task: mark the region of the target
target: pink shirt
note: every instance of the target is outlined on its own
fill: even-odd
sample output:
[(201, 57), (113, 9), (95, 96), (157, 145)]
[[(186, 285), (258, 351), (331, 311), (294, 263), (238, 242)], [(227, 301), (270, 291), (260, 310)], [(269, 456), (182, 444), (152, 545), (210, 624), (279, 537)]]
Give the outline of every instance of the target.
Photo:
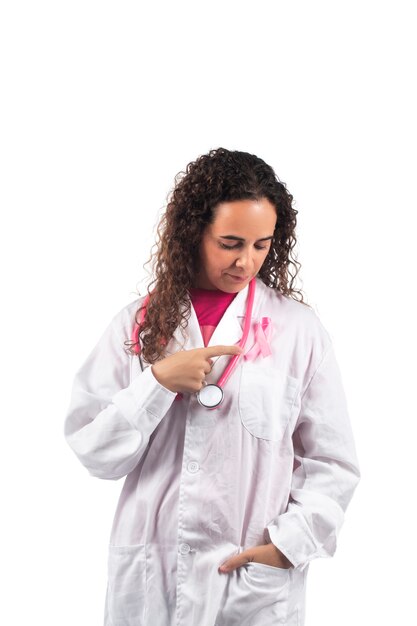
[(234, 293), (228, 293), (217, 289), (213, 290), (198, 288), (191, 288), (189, 291), (191, 300), (198, 319), (205, 347), (207, 345), (217, 325), (220, 321), (225, 311), (236, 296), (238, 292)]

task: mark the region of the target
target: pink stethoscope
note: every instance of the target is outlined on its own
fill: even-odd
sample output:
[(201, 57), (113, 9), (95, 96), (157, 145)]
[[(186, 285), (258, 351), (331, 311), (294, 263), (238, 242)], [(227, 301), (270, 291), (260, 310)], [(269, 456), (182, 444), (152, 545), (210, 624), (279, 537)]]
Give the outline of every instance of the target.
[[(226, 367), (217, 384), (209, 383), (196, 393), (198, 401), (201, 405), (209, 409), (213, 409), (217, 407), (222, 403), (224, 396), (223, 388), (225, 384), (230, 377), (237, 365), (238, 360), (243, 355), (243, 351), (241, 354), (234, 355)], [(237, 345), (244, 349), (249, 334), (255, 293), (256, 280), (254, 276), (249, 284), (249, 288), (244, 327), (242, 337)], [(146, 312), (146, 308), (149, 301), (149, 293), (144, 301), (139, 324), (136, 324), (132, 335), (132, 340), (138, 344), (134, 346), (135, 352), (139, 355), (141, 351), (139, 343), (139, 331), (144, 319)]]

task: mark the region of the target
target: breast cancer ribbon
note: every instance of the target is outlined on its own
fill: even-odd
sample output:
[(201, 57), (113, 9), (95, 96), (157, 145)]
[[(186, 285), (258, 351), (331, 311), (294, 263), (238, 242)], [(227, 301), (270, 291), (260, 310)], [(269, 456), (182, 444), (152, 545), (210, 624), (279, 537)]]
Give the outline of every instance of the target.
[(262, 317), (260, 322), (256, 322), (254, 336), (255, 334), (255, 342), (251, 349), (243, 355), (245, 360), (252, 361), (261, 353), (263, 357), (271, 355), (272, 353), (269, 342), (271, 341), (272, 333), (272, 322), (270, 317)]

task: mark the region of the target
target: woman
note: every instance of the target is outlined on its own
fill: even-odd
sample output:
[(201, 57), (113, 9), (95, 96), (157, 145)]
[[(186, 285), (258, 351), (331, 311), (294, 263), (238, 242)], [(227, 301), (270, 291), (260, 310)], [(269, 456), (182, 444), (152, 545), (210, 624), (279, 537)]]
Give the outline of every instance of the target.
[(290, 194), (269, 165), (255, 155), (218, 148), (192, 162), (177, 182), (158, 230), (158, 248), (154, 263), (154, 288), (119, 311), (77, 373), (65, 422), (65, 439), (92, 476), (115, 480), (126, 476), (114, 518), (109, 547), (105, 626), (261, 626), (278, 623), (297, 626), (304, 624), (306, 577), (312, 559), (333, 556), (346, 509), (361, 477), (341, 379), (331, 339), (313, 309), (297, 297), (288, 273), (295, 239), (296, 214)]

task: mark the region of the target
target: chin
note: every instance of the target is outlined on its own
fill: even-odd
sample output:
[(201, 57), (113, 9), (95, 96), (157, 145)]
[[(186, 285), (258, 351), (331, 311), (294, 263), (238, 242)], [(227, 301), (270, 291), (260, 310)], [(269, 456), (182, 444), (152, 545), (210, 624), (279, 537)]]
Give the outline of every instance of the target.
[(240, 291), (246, 287), (249, 281), (244, 281), (241, 283), (233, 283), (233, 281), (228, 279), (228, 277), (224, 277), (223, 282), (222, 280), (222, 285), (218, 287), (220, 289), (225, 292), (230, 293), (236, 293)]

